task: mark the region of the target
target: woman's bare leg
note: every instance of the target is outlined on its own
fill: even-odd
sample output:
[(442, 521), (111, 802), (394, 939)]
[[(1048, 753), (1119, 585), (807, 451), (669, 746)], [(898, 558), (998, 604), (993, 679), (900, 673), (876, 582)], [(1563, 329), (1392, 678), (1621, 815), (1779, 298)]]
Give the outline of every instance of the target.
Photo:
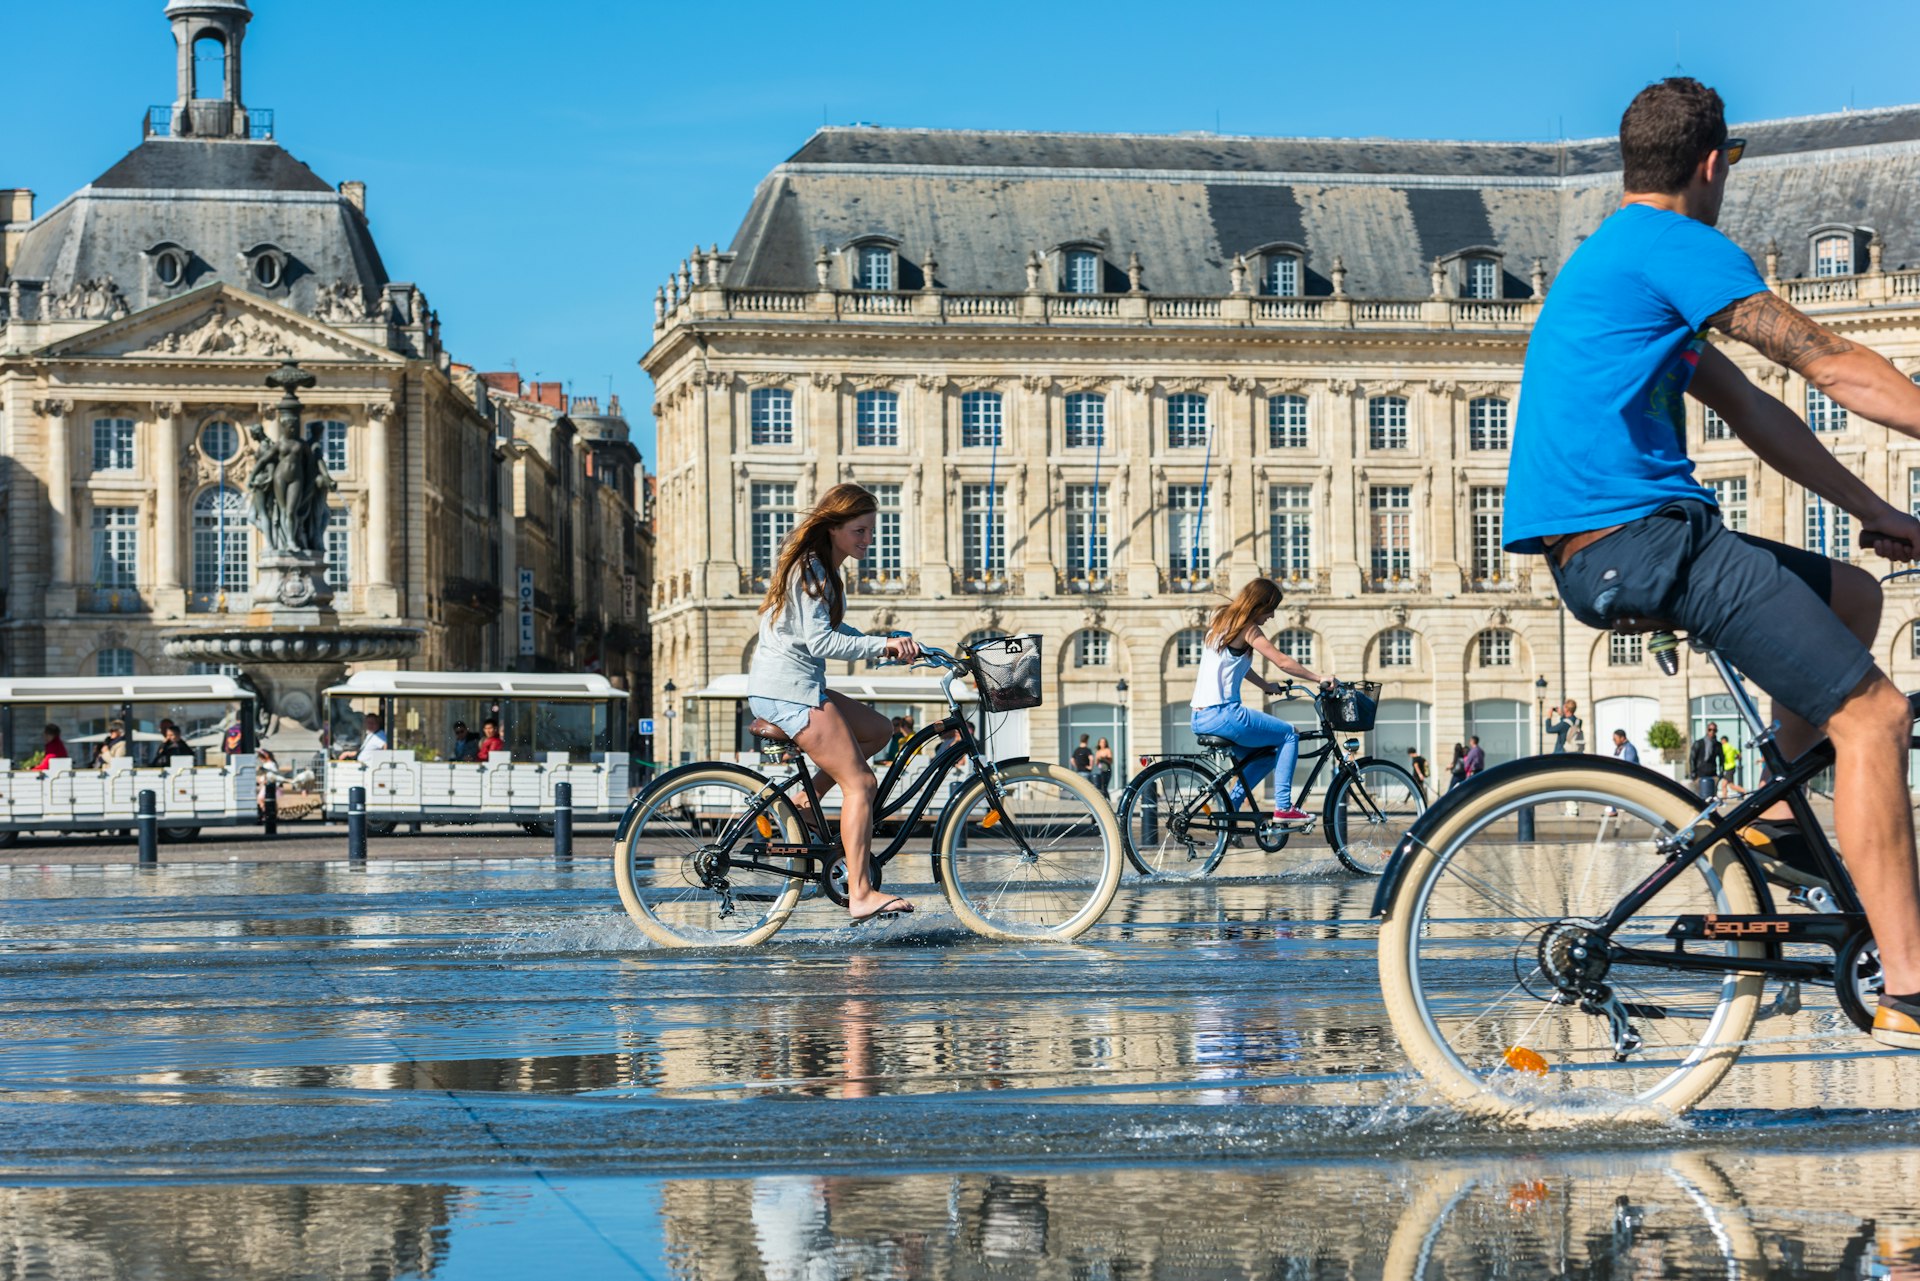
[[(806, 728), (795, 738), (801, 748), (819, 769), (841, 790), (840, 836), (847, 864), (849, 910), (853, 916), (869, 915), (894, 897), (874, 890), (870, 873), (872, 820), (878, 784), (867, 758), (884, 743), (889, 728), (883, 716), (837, 693), (829, 693), (828, 702), (814, 712)], [(881, 733), (876, 738), (872, 722), (878, 722)], [(862, 737), (855, 727), (868, 731)]]
[[(827, 691), (827, 702), (839, 709), (864, 754), (869, 757), (878, 752), (892, 736), (892, 725), (885, 717), (868, 706), (835, 691)], [(822, 768), (815, 772), (812, 779), (815, 792), (823, 798), (828, 790), (834, 785), (834, 779)], [(801, 792), (792, 798), (799, 809), (805, 810), (808, 806), (805, 793)], [(878, 743), (872, 741), (875, 724), (879, 727), (881, 737)]]

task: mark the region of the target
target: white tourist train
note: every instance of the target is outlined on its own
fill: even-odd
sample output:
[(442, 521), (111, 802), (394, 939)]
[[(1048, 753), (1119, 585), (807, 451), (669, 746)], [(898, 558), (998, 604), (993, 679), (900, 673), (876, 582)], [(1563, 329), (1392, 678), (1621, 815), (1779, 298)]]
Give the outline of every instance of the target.
[[(365, 787), (369, 828), (377, 833), (402, 823), (508, 823), (550, 831), (556, 783), (570, 783), (575, 821), (616, 820), (630, 800), (625, 693), (600, 675), (362, 671), (324, 692), (328, 743), (325, 767), (325, 806), (329, 819), (345, 819), (352, 787)], [(367, 738), (368, 716), (378, 716), (383, 749)], [(488, 747), (481, 732), (489, 720), (498, 726), (498, 744)], [(464, 725), (471, 738), (456, 739), (455, 726)]]
[[(10, 844), (23, 832), (132, 831), (141, 790), (153, 790), (161, 832), (174, 839), (189, 839), (204, 827), (253, 823), (256, 817), (255, 705), (253, 693), (227, 675), (66, 678), (43, 677), (0, 680), (0, 791), (0, 844)], [(170, 719), (180, 728), (179, 743), (166, 747), (159, 729)], [(46, 726), (57, 726), (59, 749), (50, 755)], [(124, 727), (124, 736), (108, 740), (114, 724)]]

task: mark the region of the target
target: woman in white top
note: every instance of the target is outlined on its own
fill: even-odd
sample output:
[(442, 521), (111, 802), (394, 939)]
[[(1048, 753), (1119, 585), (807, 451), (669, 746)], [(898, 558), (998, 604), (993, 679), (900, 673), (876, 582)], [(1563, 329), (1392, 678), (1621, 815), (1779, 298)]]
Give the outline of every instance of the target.
[(868, 760), (891, 738), (892, 723), (872, 708), (825, 688), (825, 662), (871, 659), (885, 655), (910, 664), (920, 653), (911, 638), (867, 636), (844, 624), (843, 562), (863, 559), (874, 537), (877, 507), (875, 495), (855, 484), (840, 484), (827, 491), (784, 542), (759, 611), (759, 636), (748, 674), (749, 706), (754, 715), (782, 729), (818, 768), (814, 780), (817, 791), (837, 784), (842, 790), (840, 837), (846, 859), (848, 907), (855, 922), (914, 910), (907, 900), (877, 892), (870, 877), (870, 846), (877, 782)]
[[(1278, 747), (1277, 756), (1264, 756), (1249, 763), (1245, 770), (1247, 787), (1256, 787), (1269, 771), (1275, 771), (1275, 822), (1298, 823), (1310, 817), (1294, 806), (1290, 790), (1299, 748), (1298, 731), (1288, 722), (1241, 704), (1240, 685), (1244, 678), (1270, 694), (1281, 687), (1250, 671), (1256, 651), (1295, 679), (1311, 684), (1323, 684), (1322, 679), (1276, 647), (1261, 631), (1284, 598), (1280, 587), (1269, 579), (1254, 579), (1232, 601), (1214, 611), (1204, 637), (1200, 668), (1192, 701), (1191, 725), (1195, 733), (1226, 738), (1244, 748)], [(1230, 798), (1237, 806), (1245, 792), (1236, 780)]]

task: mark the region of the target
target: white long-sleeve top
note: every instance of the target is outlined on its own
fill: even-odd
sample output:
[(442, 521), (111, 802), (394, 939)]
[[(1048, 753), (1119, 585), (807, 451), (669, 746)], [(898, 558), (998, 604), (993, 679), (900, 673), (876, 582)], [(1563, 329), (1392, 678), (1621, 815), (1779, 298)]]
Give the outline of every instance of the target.
[(809, 558), (791, 583), (785, 606), (776, 617), (771, 613), (760, 614), (758, 636), (748, 675), (749, 695), (819, 706), (824, 696), (825, 661), (852, 661), (875, 658), (885, 652), (886, 637), (868, 636), (844, 624), (833, 626), (826, 599), (809, 594), (805, 583), (824, 584), (826, 572), (816, 558)]

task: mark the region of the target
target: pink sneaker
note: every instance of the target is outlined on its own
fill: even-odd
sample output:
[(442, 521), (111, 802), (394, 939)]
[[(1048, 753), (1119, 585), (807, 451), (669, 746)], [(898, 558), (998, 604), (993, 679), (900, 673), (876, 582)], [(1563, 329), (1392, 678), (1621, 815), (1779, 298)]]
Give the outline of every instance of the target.
[(1271, 817), (1274, 822), (1284, 824), (1290, 824), (1304, 822), (1310, 820), (1312, 816), (1297, 807), (1288, 807), (1290, 808), (1275, 810)]

